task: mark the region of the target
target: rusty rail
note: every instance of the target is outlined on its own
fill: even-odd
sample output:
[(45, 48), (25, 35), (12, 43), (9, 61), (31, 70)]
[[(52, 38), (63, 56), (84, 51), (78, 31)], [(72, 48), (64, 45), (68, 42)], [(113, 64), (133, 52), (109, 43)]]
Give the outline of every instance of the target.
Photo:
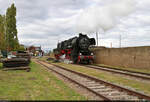
[(148, 75), (150, 76), (150, 74), (148, 73), (140, 72), (132, 71), (124, 69), (118, 69), (111, 67), (105, 67), (107, 66), (103, 67), (105, 66), (93, 65), (99, 67), (107, 68), (115, 70), (128, 72), (135, 73), (139, 74)]
[[(122, 92), (122, 91), (127, 93), (129, 95), (138, 97), (138, 99), (143, 99), (150, 100), (150, 96), (145, 95), (145, 94), (134, 91), (120, 86), (115, 84), (110, 83), (103, 80), (101, 80), (92, 76), (87, 75), (82, 73), (67, 69), (64, 67), (58, 65), (52, 64), (50, 64), (58, 68), (60, 68), (64, 70), (78, 75), (89, 79), (96, 82), (104, 84), (105, 86), (109, 86), (114, 89), (116, 89)], [(112, 100), (110, 98), (106, 97), (103, 95), (97, 92), (93, 91), (94, 90), (87, 88), (89, 87), (84, 86), (76, 81), (69, 78), (64, 75), (63, 74), (64, 77), (72, 81), (73, 82), (74, 82), (83, 87), (87, 89), (92, 92), (101, 97), (105, 100)], [(61, 72), (58, 72), (43, 64), (39, 61), (38, 62), (43, 65), (47, 68), (61, 75), (62, 75)], [(41, 62), (48, 63), (44, 61), (43, 61)]]
[[(62, 74), (61, 73), (54, 70), (45, 65), (38, 61), (38, 63), (42, 64), (43, 66), (52, 71), (64, 77), (74, 83), (75, 83), (80, 86), (90, 91), (100, 97), (104, 99), (105, 100), (112, 100), (94, 91), (89, 88), (88, 88), (76, 81), (71, 79), (71, 78), (68, 77)], [(57, 67), (58, 67), (58, 66), (57, 65)], [(59, 68), (60, 68), (60, 67), (59, 66)]]
[(133, 72), (134, 71), (130, 72), (128, 70), (128, 72), (117, 69), (118, 70), (106, 68), (103, 67), (90, 65), (91, 66), (87, 65), (79, 65), (82, 66), (95, 69), (100, 70), (102, 70), (115, 73), (129, 76), (142, 79), (147, 80), (149, 80), (150, 82), (150, 75), (148, 74), (143, 73)]

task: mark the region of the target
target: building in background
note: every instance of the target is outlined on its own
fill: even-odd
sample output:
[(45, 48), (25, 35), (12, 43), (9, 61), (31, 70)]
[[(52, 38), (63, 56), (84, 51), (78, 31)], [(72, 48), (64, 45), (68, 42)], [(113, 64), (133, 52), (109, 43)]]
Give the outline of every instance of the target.
[(33, 56), (43, 56), (44, 52), (41, 48), (41, 46), (37, 47), (38, 46), (30, 46), (25, 49)]

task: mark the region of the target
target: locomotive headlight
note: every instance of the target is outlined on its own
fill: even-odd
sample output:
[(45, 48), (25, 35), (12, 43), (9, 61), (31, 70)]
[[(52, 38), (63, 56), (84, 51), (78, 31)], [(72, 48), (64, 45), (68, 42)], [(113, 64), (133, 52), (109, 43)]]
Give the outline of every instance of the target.
[(79, 55), (82, 55), (82, 53), (79, 53)]
[(93, 55), (93, 53), (90, 54)]

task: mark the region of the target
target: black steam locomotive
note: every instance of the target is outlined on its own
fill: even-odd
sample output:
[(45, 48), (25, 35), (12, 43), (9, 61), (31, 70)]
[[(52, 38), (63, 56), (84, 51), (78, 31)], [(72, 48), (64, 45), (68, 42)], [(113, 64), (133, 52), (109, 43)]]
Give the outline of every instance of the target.
[(94, 45), (95, 45), (95, 39), (93, 38), (89, 38), (88, 36), (81, 33), (79, 33), (79, 37), (74, 37), (68, 40), (63, 41), (57, 44), (57, 48), (53, 50), (53, 51), (55, 55), (55, 57), (58, 61), (61, 57), (61, 56), (65, 56), (65, 59), (71, 60), (74, 63), (88, 63), (88, 64), (93, 62), (94, 58), (93, 53), (89, 50), (89, 46)]

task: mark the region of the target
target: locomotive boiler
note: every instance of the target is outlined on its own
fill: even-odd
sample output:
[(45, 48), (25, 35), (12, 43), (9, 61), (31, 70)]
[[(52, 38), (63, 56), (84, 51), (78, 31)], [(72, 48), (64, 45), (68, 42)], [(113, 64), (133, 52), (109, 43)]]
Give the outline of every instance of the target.
[(94, 58), (94, 55), (93, 54), (89, 49), (90, 46), (95, 45), (95, 39), (93, 38), (89, 38), (85, 33), (85, 35), (81, 33), (79, 33), (79, 37), (74, 37), (70, 39), (63, 41), (57, 44), (57, 48), (53, 50), (55, 57), (57, 60), (61, 59), (61, 56), (63, 56), (66, 58), (63, 58), (71, 61), (74, 63), (84, 63), (88, 64), (93, 62)]

